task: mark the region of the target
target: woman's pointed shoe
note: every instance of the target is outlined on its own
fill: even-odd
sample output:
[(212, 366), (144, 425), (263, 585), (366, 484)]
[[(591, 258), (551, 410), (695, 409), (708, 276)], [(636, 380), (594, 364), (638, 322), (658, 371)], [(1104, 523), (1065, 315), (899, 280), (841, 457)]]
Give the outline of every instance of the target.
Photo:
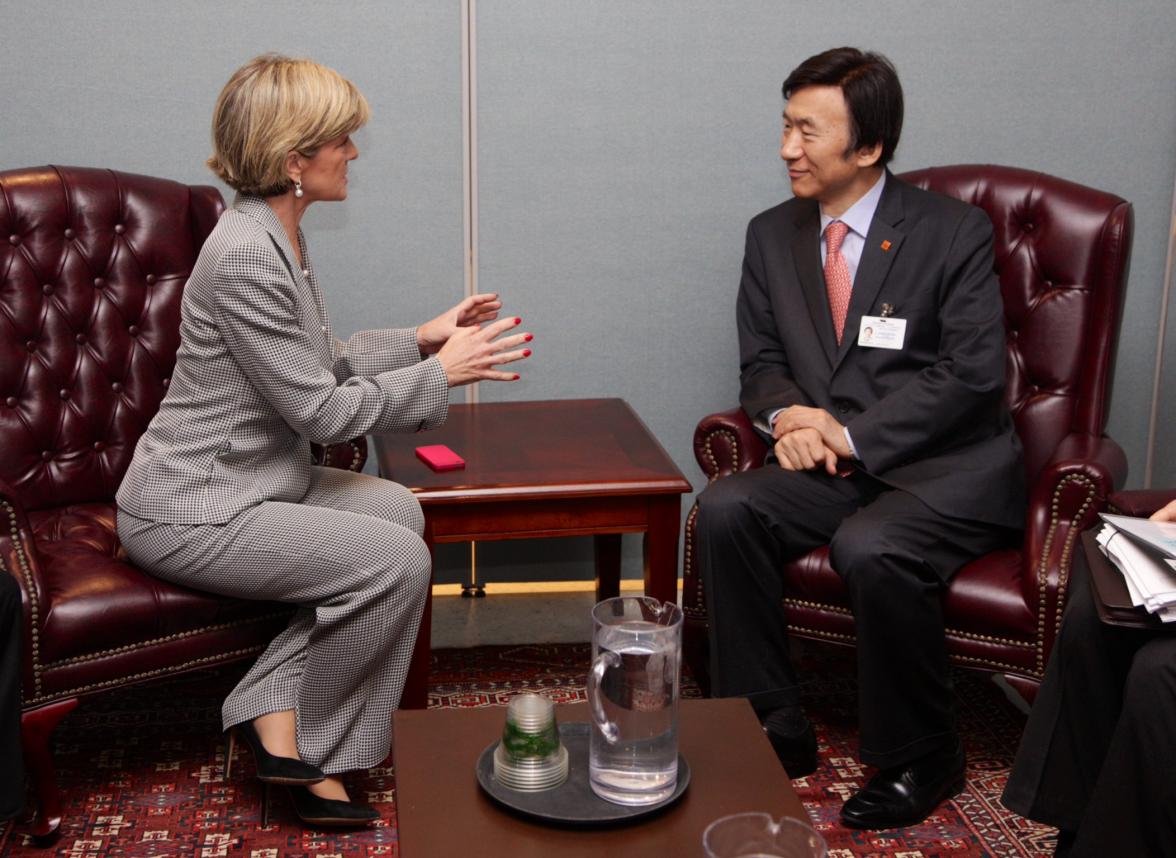
[(302, 785), (320, 782), (325, 779), (325, 774), (317, 767), (298, 759), (274, 755), (268, 752), (263, 745), (254, 725), (251, 721), (245, 721), (230, 729), (225, 767), (225, 780), (229, 780), (235, 737), (239, 733), (251, 747), (256, 763), (256, 777), (263, 782), (289, 785)]
[(324, 798), (314, 794), (304, 786), (289, 786), (288, 790), (297, 814), (303, 822), (318, 825), (361, 826), (376, 822), (380, 817), (379, 812), (369, 806), (340, 800)]

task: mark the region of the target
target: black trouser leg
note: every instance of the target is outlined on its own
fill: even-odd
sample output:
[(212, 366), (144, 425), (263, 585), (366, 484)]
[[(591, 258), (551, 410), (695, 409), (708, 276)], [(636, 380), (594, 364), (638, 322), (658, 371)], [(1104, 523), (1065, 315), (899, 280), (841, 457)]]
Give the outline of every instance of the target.
[(1103, 624), (1098, 618), (1085, 562), (1080, 555), (1075, 560), (1064, 621), (1026, 727), (1002, 801), (1019, 814), (1076, 833), (1071, 858), (1111, 855), (1176, 856), (1176, 712), (1176, 635), (1168, 631), (1139, 630)]
[(0, 819), (8, 819), (16, 816), (24, 809), (25, 793), (25, 777), (21, 750), (20, 727), (21, 702), (20, 697), (22, 612), (20, 590), (16, 580), (0, 569), (0, 767), (5, 773), (0, 779)]
[(1122, 687), (1136, 648), (1149, 635), (1105, 625), (1098, 618), (1084, 560), (1080, 553), (1075, 557), (1063, 622), (1025, 730), (1002, 800), (1007, 807), (1026, 817), (1076, 832), (1099, 776), (1122, 706)]
[(705, 589), (710, 626), (711, 679), (714, 696), (747, 696), (759, 712), (798, 704), (797, 676), (790, 662), (787, 627), (781, 604), (783, 593), (781, 563), (827, 542), (844, 518), (877, 493), (879, 484), (865, 478), (842, 478), (807, 472), (791, 472), (771, 463), (755, 470), (734, 474), (712, 483), (700, 496), (697, 523), (699, 567)]
[(929, 753), (952, 748), (956, 741), (953, 694), (948, 667), (941, 599), (946, 583), (961, 565), (980, 555), (1008, 543), (1014, 534), (1006, 528), (942, 517), (909, 493), (896, 490), (885, 492), (844, 522), (831, 541), (830, 564), (846, 582), (855, 619), (858, 663), (861, 761), (882, 768), (903, 765)]
[(1142, 641), (1127, 675), (1121, 714), (1117, 722), (1104, 761), (1071, 852), (1072, 858), (1093, 858), (1110, 855), (1176, 856), (1176, 637), (1167, 634)]

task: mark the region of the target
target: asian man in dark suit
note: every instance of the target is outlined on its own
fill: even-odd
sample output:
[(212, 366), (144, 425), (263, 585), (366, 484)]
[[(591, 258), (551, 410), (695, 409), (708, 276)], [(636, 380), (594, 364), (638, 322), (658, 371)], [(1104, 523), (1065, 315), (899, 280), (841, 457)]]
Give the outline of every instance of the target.
[(719, 696), (748, 696), (782, 762), (794, 778), (816, 766), (815, 733), (801, 710), (781, 603), (781, 564), (828, 542), (831, 562), (850, 592), (857, 634), (861, 760), (878, 771), (842, 808), (842, 822), (855, 827), (887, 828), (918, 823), (964, 786), (965, 758), (955, 727), (940, 600), (945, 585), (964, 562), (1016, 540), (1026, 506), (1020, 447), (1003, 400), (1006, 354), (1001, 294), (993, 268), (992, 227), (983, 211), (902, 183), (888, 172), (904, 118), (901, 86), (891, 63), (880, 55), (841, 47), (812, 57), (795, 69), (782, 86), (786, 104), (781, 149), (795, 198), (756, 216), (749, 225), (737, 311), (741, 367), (741, 406), (773, 446), (768, 466), (717, 480), (699, 498), (700, 565), (711, 621), (712, 683)]

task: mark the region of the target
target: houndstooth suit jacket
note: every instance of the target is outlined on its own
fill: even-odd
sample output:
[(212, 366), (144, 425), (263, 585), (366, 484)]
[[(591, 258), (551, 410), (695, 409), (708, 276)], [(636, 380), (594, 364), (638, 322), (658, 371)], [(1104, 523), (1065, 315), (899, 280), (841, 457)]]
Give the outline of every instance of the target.
[(334, 338), (303, 236), (299, 231), (302, 268), (277, 217), (263, 198), (239, 196), (206, 240), (185, 290), (181, 307), (181, 342), (171, 382), (160, 408), (139, 441), (116, 497), (119, 508), (142, 518), (177, 524), (222, 524), (252, 505), (269, 500), (298, 502), (309, 488), (312, 463), (307, 442), (335, 443), (371, 432), (410, 431), (440, 426), (448, 413), (448, 387), (444, 369), (435, 358), (422, 360), (413, 329), (361, 331), (343, 343)]

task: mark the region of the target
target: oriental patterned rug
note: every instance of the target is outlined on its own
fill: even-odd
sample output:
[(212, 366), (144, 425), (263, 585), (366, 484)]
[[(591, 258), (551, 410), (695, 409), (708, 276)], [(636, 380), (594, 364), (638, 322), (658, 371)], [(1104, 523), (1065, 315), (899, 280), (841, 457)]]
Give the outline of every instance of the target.
[[(38, 848), (16, 830), (0, 829), (0, 858), (55, 855), (64, 858), (191, 856), (198, 858), (358, 858), (399, 855), (395, 822), (395, 777), (390, 761), (349, 782), (352, 795), (374, 804), (384, 817), (378, 827), (361, 831), (303, 829), (284, 795), (275, 788), (268, 828), (260, 828), (260, 792), (247, 751), (224, 780), (225, 747), (219, 733), (219, 703), (243, 667), (191, 675), (166, 683), (114, 692), (87, 702), (64, 720), (56, 735), (56, 759), (66, 807), (61, 837), (49, 848)], [(805, 688), (805, 708), (816, 725), (822, 763), (816, 774), (793, 783), (813, 821), (829, 843), (831, 858), (972, 858), (979, 855), (1030, 858), (1052, 855), (1054, 830), (1023, 820), (1002, 807), (998, 800), (1025, 719), (984, 676), (967, 672), (956, 674), (961, 727), (969, 756), (967, 789), (922, 825), (890, 832), (857, 832), (838, 825), (840, 803), (869, 776), (855, 760), (855, 689), (852, 658), (843, 650), (809, 646), (801, 656), (803, 672), (813, 678)], [(560, 702), (584, 699), (584, 674), (590, 655), (586, 644), (483, 647), (435, 652), (431, 678), (430, 707), (503, 706), (512, 694), (533, 690)], [(696, 685), (685, 679), (683, 696), (700, 696)]]

